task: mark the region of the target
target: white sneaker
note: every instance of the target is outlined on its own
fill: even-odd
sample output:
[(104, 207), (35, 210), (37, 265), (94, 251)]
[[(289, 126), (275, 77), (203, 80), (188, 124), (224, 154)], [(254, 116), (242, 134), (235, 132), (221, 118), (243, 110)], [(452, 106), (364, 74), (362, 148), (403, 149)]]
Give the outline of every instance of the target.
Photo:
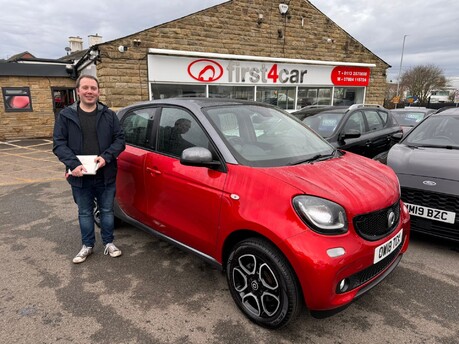
[(117, 257), (122, 255), (121, 249), (120, 251), (113, 243), (109, 243), (105, 245), (104, 255), (110, 254), (109, 255), (112, 257)]
[(77, 255), (73, 258), (73, 263), (77, 263), (76, 264), (84, 262), (89, 255), (93, 253), (93, 249), (92, 247), (88, 247), (84, 245), (83, 245), (81, 249)]

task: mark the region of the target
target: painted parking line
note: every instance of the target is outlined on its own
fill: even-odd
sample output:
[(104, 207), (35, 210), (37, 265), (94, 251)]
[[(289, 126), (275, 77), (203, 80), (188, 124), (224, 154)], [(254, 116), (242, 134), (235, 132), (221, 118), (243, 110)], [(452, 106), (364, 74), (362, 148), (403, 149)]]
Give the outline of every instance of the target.
[(65, 181), (63, 168), (61, 164), (52, 152), (52, 140), (44, 139), (23, 139), (25, 140), (0, 141), (0, 186), (47, 182), (56, 181)]

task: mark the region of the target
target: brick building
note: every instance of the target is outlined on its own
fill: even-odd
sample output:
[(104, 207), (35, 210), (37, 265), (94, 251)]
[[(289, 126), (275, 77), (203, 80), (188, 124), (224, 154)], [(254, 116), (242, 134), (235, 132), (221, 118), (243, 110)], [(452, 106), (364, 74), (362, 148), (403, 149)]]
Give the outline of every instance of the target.
[(0, 99), (0, 140), (5, 140), (18, 138), (51, 137), (56, 113), (66, 105), (71, 104), (74, 99), (74, 82), (67, 71), (65, 63), (54, 60), (38, 59), (29, 53), (25, 52), (12, 57), (7, 61), (0, 63), (0, 83), (2, 95)]
[[(383, 103), (386, 86), (386, 71), (390, 66), (366, 48), (306, 0), (292, 0), (288, 2), (277, 0), (231, 0), (175, 20), (111, 41), (91, 45), (73, 65), (71, 71), (67, 70), (73, 78), (81, 74), (92, 74), (100, 78), (101, 100), (114, 110), (138, 101), (179, 96), (233, 97), (268, 102), (290, 111), (311, 104)], [(51, 135), (52, 129), (40, 130), (38, 125), (35, 133), (24, 130), (16, 134), (35, 136)], [(15, 135), (11, 120), (7, 128), (0, 130), (0, 139)], [(0, 110), (0, 127), (5, 127), (4, 118), (3, 106)], [(34, 117), (31, 112), (22, 114), (21, 120), (25, 121)], [(12, 130), (12, 135), (4, 131)]]

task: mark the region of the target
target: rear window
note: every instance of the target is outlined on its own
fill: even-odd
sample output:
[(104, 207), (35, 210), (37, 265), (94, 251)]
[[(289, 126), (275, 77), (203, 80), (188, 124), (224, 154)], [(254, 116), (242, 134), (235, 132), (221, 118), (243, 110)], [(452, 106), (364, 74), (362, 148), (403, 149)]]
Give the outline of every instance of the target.
[(410, 126), (414, 126), (418, 123), (424, 118), (425, 114), (421, 112), (409, 112), (405, 113), (394, 113), (394, 115), (400, 125)]
[(333, 135), (337, 128), (341, 120), (342, 120), (343, 114), (339, 113), (332, 113), (324, 112), (313, 116), (307, 117), (302, 121), (317, 132), (323, 137), (329, 137)]

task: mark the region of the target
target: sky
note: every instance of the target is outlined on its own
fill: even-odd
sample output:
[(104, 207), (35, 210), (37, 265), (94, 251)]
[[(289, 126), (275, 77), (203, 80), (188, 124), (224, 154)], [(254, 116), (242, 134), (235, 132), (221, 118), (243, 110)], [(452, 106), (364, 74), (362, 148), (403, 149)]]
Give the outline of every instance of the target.
[[(130, 2), (123, 0), (79, 0), (75, 2), (63, 2), (52, 0), (0, 0), (0, 59), (6, 59), (16, 54), (27, 51), (39, 58), (58, 58), (65, 55), (69, 36), (78, 36), (84, 39), (84, 48), (88, 47), (88, 36), (97, 34), (102, 36), (104, 42), (129, 35), (160, 24), (173, 20), (218, 4), (226, 2), (221, 0), (137, 0)], [(396, 82), (399, 74), (419, 65), (433, 65), (439, 67), (447, 78), (459, 78), (459, 1), (443, 0), (310, 0), (311, 3), (354, 38), (392, 67), (388, 71), (388, 79)]]

